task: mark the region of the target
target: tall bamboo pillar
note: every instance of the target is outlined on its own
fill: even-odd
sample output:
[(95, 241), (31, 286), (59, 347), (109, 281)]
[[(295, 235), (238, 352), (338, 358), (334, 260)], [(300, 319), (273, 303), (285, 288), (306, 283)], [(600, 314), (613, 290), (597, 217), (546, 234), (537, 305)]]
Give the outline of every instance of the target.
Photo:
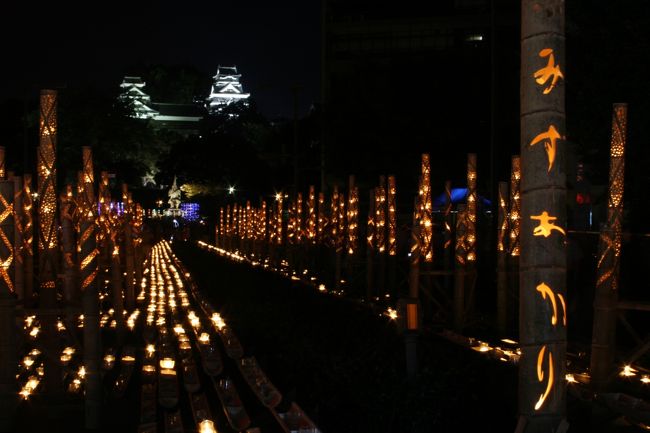
[(394, 175), (389, 175), (388, 180), (386, 193), (387, 207), (386, 205), (387, 215), (387, 243), (388, 265), (388, 292), (392, 298), (397, 295), (397, 222), (396, 181)]
[(330, 204), (330, 216), (329, 220), (330, 228), (329, 232), (330, 238), (330, 244), (334, 254), (334, 288), (337, 292), (340, 288), (341, 270), (341, 258), (339, 257), (341, 252), (338, 249), (339, 211), (339, 195), (338, 186), (336, 185), (333, 187)]
[(102, 346), (101, 341), (99, 298), (97, 275), (98, 275), (97, 222), (97, 203), (94, 192), (94, 178), (91, 148), (83, 147), (83, 168), (82, 177), (79, 182), (82, 186), (82, 190), (78, 197), (79, 219), (77, 238), (78, 266), (82, 295), (82, 309), (84, 317), (83, 339), (84, 347), (83, 351), (84, 367), (86, 372), (85, 381), (85, 428), (90, 429), (98, 429), (101, 425), (102, 387), (100, 367)]
[(104, 171), (101, 174), (100, 194), (101, 216), (104, 217), (103, 221), (105, 242), (110, 253), (110, 282), (111, 296), (116, 324), (117, 346), (121, 347), (124, 342), (125, 334), (124, 300), (123, 293), (123, 282), (120, 257), (120, 228), (111, 209), (111, 196), (109, 188), (109, 182), (108, 173)]
[(132, 311), (135, 307), (135, 302), (134, 267), (135, 263), (133, 239), (133, 222), (134, 218), (133, 211), (133, 203), (129, 193), (127, 183), (122, 183), (122, 193), (123, 213), (122, 224), (123, 242), (125, 265), (125, 295), (126, 307), (128, 311)]
[(45, 350), (44, 375), (45, 392), (51, 395), (63, 393), (63, 387), (58, 344), (57, 316), (55, 309), (57, 305), (56, 286), (56, 271), (58, 246), (56, 216), (57, 203), (56, 182), (57, 105), (57, 92), (52, 90), (42, 90), (40, 97), (40, 113), (39, 146), (37, 152), (38, 186), (38, 210), (39, 290), (40, 305), (42, 312), (40, 316)]
[(14, 431), (13, 419), (17, 401), (17, 383), (16, 379), (17, 367), (17, 356), (16, 335), (18, 331), (16, 324), (16, 300), (14, 292), (13, 269), (14, 263), (14, 229), (13, 204), (14, 186), (13, 181), (0, 180), (0, 431), (5, 432)]
[(231, 215), (230, 206), (229, 203), (226, 207), (225, 220), (225, 224), (226, 242), (223, 248), (229, 251), (232, 251), (232, 228)]
[(136, 284), (136, 287), (141, 284), (143, 276), (143, 263), (144, 259), (143, 246), (143, 241), (142, 237), (143, 233), (143, 224), (144, 212), (140, 204), (136, 203), (134, 208), (135, 212), (133, 223), (134, 254), (135, 255), (134, 272)]
[(353, 278), (355, 266), (358, 261), (354, 259), (359, 255), (358, 233), (359, 193), (358, 188), (355, 183), (355, 176), (350, 174), (348, 185), (348, 197), (346, 217), (347, 230), (346, 235), (346, 248), (347, 253), (346, 262), (346, 266), (348, 278)]
[(409, 260), (409, 291), (408, 302), (406, 306), (406, 319), (407, 325), (404, 333), (406, 356), (406, 363), (407, 375), (411, 380), (416, 374), (418, 369), (417, 350), (417, 343), (419, 331), (417, 324), (420, 320), (416, 321), (416, 326), (408, 322), (413, 312), (412, 307), (408, 306), (415, 304), (415, 308), (416, 314), (418, 314), (420, 277), (419, 275), (420, 255), (420, 235), (419, 218), (420, 214), (419, 209), (419, 197), (414, 198), (414, 206), (410, 241)]
[(317, 214), (315, 189), (314, 185), (310, 185), (306, 203), (307, 207), (306, 213), (305, 234), (305, 244), (304, 251), (305, 251), (303, 260), (306, 269), (313, 270), (315, 266), (315, 245), (317, 241)]
[(465, 311), (465, 315), (471, 318), (474, 313), (476, 298), (476, 265), (477, 255), (476, 248), (477, 207), (478, 203), (477, 184), (477, 177), (476, 154), (468, 154), (467, 161), (467, 194), (465, 247), (466, 261), (466, 275), (469, 285), (469, 295), (466, 301)]
[(24, 263), (24, 302), (25, 306), (31, 306), (33, 301), (34, 285), (34, 247), (33, 242), (34, 238), (33, 231), (33, 202), (31, 184), (32, 186), (32, 178), (31, 174), (24, 174), (23, 179), (23, 247), (22, 252)]
[(342, 191), (340, 194), (339, 192), (338, 213), (337, 220), (338, 224), (337, 237), (335, 242), (336, 260), (336, 277), (339, 283), (338, 284), (339, 288), (343, 282), (342, 275), (342, 260), (345, 246), (346, 232), (346, 202), (345, 195)]
[(627, 127), (627, 104), (614, 104), (612, 119), (612, 132), (610, 150), (610, 161), (607, 224), (601, 231), (599, 241), (599, 259), (597, 265), (597, 276), (594, 309), (591, 362), (591, 378), (594, 389), (599, 392), (605, 388), (612, 376), (616, 349), (616, 331), (619, 273), (622, 232), (625, 154)]
[(421, 159), (421, 170), (419, 190), (419, 217), (420, 257), (424, 258), (425, 263), (433, 263), (433, 227), (432, 204), (430, 177), (430, 161), (429, 154), (422, 154)]
[(453, 223), (452, 218), (452, 212), (453, 206), (451, 192), (452, 188), (451, 181), (445, 181), (444, 190), (445, 201), (443, 213), (443, 256), (445, 275), (444, 280), (446, 289), (450, 290), (452, 285), (453, 261), (454, 253), (453, 234), (452, 227)]
[(498, 187), (498, 205), (497, 228), (497, 327), (502, 336), (506, 334), (508, 327), (508, 295), (507, 272), (507, 259), (506, 236), (508, 229), (508, 220), (507, 216), (508, 204), (508, 184), (505, 182), (499, 182)]
[(14, 191), (13, 204), (14, 234), (13, 250), (14, 252), (14, 286), (16, 295), (19, 300), (24, 300), (25, 283), (24, 257), (24, 242), (23, 233), (24, 229), (23, 224), (24, 219), (23, 186), (23, 178), (20, 176), (13, 176)]
[(465, 293), (466, 271), (466, 239), (467, 213), (465, 205), (459, 204), (457, 207), (455, 249), (454, 289), (453, 300), (453, 317), (454, 329), (458, 332), (462, 331), (465, 321)]
[(63, 268), (64, 268), (63, 287), (64, 298), (66, 303), (68, 307), (77, 300), (76, 291), (76, 284), (77, 280), (76, 276), (74, 229), (73, 215), (74, 211), (74, 203), (71, 185), (67, 185), (66, 190), (61, 197), (61, 204), (60, 209), (62, 232)]
[(275, 228), (275, 234), (276, 240), (275, 244), (276, 248), (276, 266), (279, 266), (281, 260), (280, 256), (283, 242), (283, 193), (281, 192), (276, 198), (277, 205), (276, 209)]
[(562, 431), (567, 427), (565, 418), (566, 404), (566, 327), (567, 321), (565, 305), (566, 281), (566, 195), (565, 146), (563, 139), (565, 128), (564, 72), (565, 68), (564, 0), (522, 0), (521, 69), (521, 194), (520, 269), (520, 338), (522, 354), (519, 363), (519, 431), (528, 432)]
[(369, 205), (366, 232), (366, 297), (369, 302), (375, 293), (374, 282), (374, 255), (376, 242), (375, 235), (375, 190), (371, 189), (369, 192)]
[(220, 206), (219, 220), (219, 224), (216, 230), (215, 245), (219, 248), (224, 248), (224, 237), (225, 227), (224, 208)]
[(508, 261), (508, 270), (509, 282), (508, 289), (510, 296), (509, 306), (518, 318), (519, 269), (520, 249), (521, 202), (521, 194), (520, 190), (521, 182), (521, 160), (519, 156), (515, 154), (511, 159), (510, 195), (508, 221), (509, 222), (508, 249), (509, 254)]
[(379, 178), (379, 184), (375, 189), (375, 212), (376, 246), (378, 261), (378, 267), (376, 277), (378, 294), (382, 297), (386, 295), (386, 246), (387, 242), (386, 235), (386, 185), (386, 178), (382, 174)]

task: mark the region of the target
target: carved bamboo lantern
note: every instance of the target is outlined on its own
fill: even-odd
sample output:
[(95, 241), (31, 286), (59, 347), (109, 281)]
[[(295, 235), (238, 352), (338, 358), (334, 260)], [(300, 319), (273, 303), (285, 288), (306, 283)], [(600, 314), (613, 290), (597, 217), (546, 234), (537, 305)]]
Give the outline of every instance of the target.
[[(58, 243), (56, 217), (57, 206), (56, 179), (57, 110), (57, 92), (53, 90), (41, 90), (40, 100), (39, 145), (37, 149), (38, 189), (38, 204), (39, 226), (37, 231), (39, 255), (39, 274), (40, 306), (44, 311), (41, 315), (42, 333), (45, 344), (45, 350), (51, 353), (55, 353), (59, 350), (58, 345), (57, 315), (54, 313), (57, 302), (55, 285)], [(57, 359), (51, 358), (46, 358), (45, 366), (45, 388), (49, 394), (59, 394), (63, 392), (61, 377), (61, 367)]]
[(391, 175), (388, 178), (387, 201), (388, 225), (387, 248), (389, 256), (396, 256), (397, 252), (397, 226), (396, 203), (396, 187), (395, 176)]
[(359, 202), (358, 193), (358, 189), (355, 185), (354, 176), (350, 176), (349, 183), (349, 191), (347, 215), (347, 251), (348, 255), (354, 255), (358, 250), (358, 200)]
[(522, 353), (519, 363), (519, 412), (524, 432), (562, 431), (566, 426), (566, 384), (564, 379), (566, 367), (566, 335), (567, 315), (565, 302), (566, 284), (566, 217), (565, 122), (564, 73), (565, 67), (564, 2), (560, 0), (522, 0), (521, 57), (521, 116), (521, 201), (520, 252), (520, 340)]
[(433, 230), (432, 211), (432, 203), (430, 181), (430, 163), (429, 154), (424, 153), (421, 158), (421, 171), (419, 191), (419, 213), (420, 241), (421, 255), (426, 263), (431, 263), (433, 260), (432, 237)]
[(597, 263), (597, 273), (592, 340), (591, 369), (592, 387), (597, 391), (602, 391), (608, 383), (613, 371), (616, 348), (616, 331), (618, 295), (619, 262), (621, 249), (624, 182), (624, 163), (627, 128), (627, 104), (614, 104), (612, 119), (612, 132), (610, 148), (610, 162), (607, 225), (601, 229), (599, 241), (599, 259)]
[(317, 242), (322, 245), (325, 241), (327, 222), (326, 214), (325, 209), (325, 197), (323, 192), (319, 192), (318, 199), (318, 209), (317, 232)]
[(469, 154), (467, 161), (467, 205), (466, 236), (465, 240), (466, 244), (465, 250), (467, 262), (468, 265), (473, 265), (476, 260), (476, 234), (477, 212), (477, 203), (478, 199), (476, 187), (476, 154)]
[(32, 186), (32, 178), (31, 174), (24, 174), (23, 179), (23, 247), (22, 251), (24, 260), (25, 279), (24, 284), (24, 301), (27, 306), (31, 305), (34, 291), (34, 247), (33, 242), (34, 238), (33, 229), (33, 202), (31, 184)]
[(13, 249), (14, 255), (14, 289), (18, 299), (24, 299), (24, 280), (25, 276), (24, 263), (24, 245), (23, 234), (24, 230), (23, 225), (24, 218), (23, 195), (23, 178), (19, 176), (14, 176), (13, 179), (14, 190), (13, 205), (14, 233)]
[(508, 184), (505, 182), (499, 182), (498, 189), (498, 208), (497, 231), (497, 323), (499, 331), (503, 334), (507, 331), (508, 315), (508, 307), (507, 267), (506, 260), (507, 256), (506, 235), (508, 231)]
[(14, 249), (13, 245), (14, 237), (14, 219), (12, 210), (13, 206), (14, 186), (13, 182), (0, 180), (0, 328), (0, 430), (5, 431), (14, 431), (13, 419), (17, 401), (17, 384), (16, 379), (17, 367), (17, 356), (16, 335), (18, 331), (16, 324), (16, 301), (13, 295), (14, 288), (13, 273)]
[(521, 197), (520, 193), (521, 173), (521, 162), (519, 156), (513, 156), (511, 162), (510, 196), (509, 229), (509, 252), (512, 257), (519, 257), (520, 253), (519, 240), (520, 235), (521, 211)]
[(94, 189), (94, 174), (92, 158), (92, 151), (90, 147), (83, 147), (83, 170), (80, 182), (82, 189), (77, 198), (79, 220), (77, 237), (78, 265), (82, 296), (82, 308), (84, 317), (83, 338), (84, 345), (85, 391), (85, 426), (89, 429), (98, 429), (101, 423), (102, 385), (100, 368), (101, 350), (101, 337), (99, 311), (99, 298), (97, 277), (98, 271), (98, 259), (97, 238), (96, 234), (98, 227), (96, 220), (97, 210)]
[(316, 243), (317, 229), (316, 201), (315, 194), (315, 187), (312, 185), (310, 185), (309, 190), (307, 206), (308, 206), (307, 234), (308, 242), (312, 245)]

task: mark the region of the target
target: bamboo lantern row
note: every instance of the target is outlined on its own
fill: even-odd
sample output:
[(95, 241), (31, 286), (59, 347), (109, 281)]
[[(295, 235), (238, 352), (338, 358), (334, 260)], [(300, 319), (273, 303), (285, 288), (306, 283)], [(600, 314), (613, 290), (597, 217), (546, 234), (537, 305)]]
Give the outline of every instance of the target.
[[(23, 301), (25, 308), (33, 307), (33, 288), (34, 206), (33, 198), (37, 197), (38, 224), (36, 238), (40, 262), (38, 315), (42, 334), (43, 352), (50, 354), (44, 358), (44, 390), (50, 395), (60, 395), (63, 391), (61, 364), (56, 354), (60, 352), (60, 330), (65, 328), (57, 316), (62, 314), (57, 302), (56, 275), (58, 262), (63, 264), (63, 292), (68, 306), (74, 305), (81, 289), (83, 324), (85, 384), (85, 426), (90, 429), (98, 429), (101, 420), (102, 384), (100, 371), (101, 337), (99, 330), (98, 257), (97, 240), (111, 241), (115, 260), (119, 250), (118, 233), (126, 233), (125, 242), (127, 281), (132, 283), (136, 271), (133, 261), (134, 246), (141, 242), (142, 208), (134, 202), (127, 188), (123, 188), (124, 213), (121, 219), (111, 215), (107, 174), (102, 175), (101, 198), (103, 219), (100, 225), (97, 221), (98, 211), (93, 189), (94, 176), (91, 149), (83, 147), (83, 169), (79, 174), (75, 194), (72, 185), (67, 185), (60, 198), (56, 195), (57, 91), (45, 90), (40, 93), (39, 145), (37, 151), (37, 193), (33, 193), (31, 175), (17, 176), (9, 174), (10, 180), (4, 180), (4, 148), (0, 148), (0, 337), (0, 384), (3, 409), (0, 414), (0, 430), (6, 431), (11, 419), (6, 410), (13, 410), (15, 405), (6, 399), (8, 390), (13, 400), (18, 396), (16, 392), (16, 298)], [(122, 286), (113, 287), (115, 301), (122, 296)], [(59, 249), (57, 217), (61, 219), (62, 235)], [(113, 265), (113, 274), (121, 275), (118, 258), (117, 266)], [(76, 314), (72, 309), (66, 308), (66, 314)], [(129, 267), (129, 249), (132, 253)], [(117, 317), (122, 319), (116, 306)]]

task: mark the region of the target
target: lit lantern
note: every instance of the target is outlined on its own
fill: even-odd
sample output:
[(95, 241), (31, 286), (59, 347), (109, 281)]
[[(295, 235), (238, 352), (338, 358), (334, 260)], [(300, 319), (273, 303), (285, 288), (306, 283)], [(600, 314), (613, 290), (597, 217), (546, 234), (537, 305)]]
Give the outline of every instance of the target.
[(283, 198), (281, 193), (277, 202), (276, 225), (276, 243), (281, 246), (282, 243), (282, 224), (283, 202)]
[(338, 238), (338, 232), (339, 228), (338, 219), (339, 211), (338, 213), (339, 200), (339, 196), (338, 187), (334, 186), (332, 193), (330, 207), (330, 221), (329, 219), (330, 227), (330, 235), (332, 243), (335, 244)]
[(317, 232), (317, 240), (320, 244), (324, 242), (325, 230), (327, 223), (325, 209), (325, 198), (324, 193), (320, 192), (318, 198), (318, 209)]
[(309, 243), (314, 244), (316, 243), (316, 229), (317, 223), (315, 193), (315, 189), (313, 185), (310, 185), (307, 205), (308, 209), (307, 230), (307, 236)]
[(388, 218), (388, 254), (394, 257), (397, 253), (397, 244), (396, 240), (397, 230), (396, 201), (396, 187), (395, 176), (391, 175), (388, 178), (387, 202)]
[(346, 231), (345, 230), (345, 218), (346, 214), (345, 209), (345, 195), (342, 193), (339, 194), (338, 212), (337, 219), (338, 225), (337, 236), (335, 240), (336, 250), (339, 254), (343, 250)]
[(302, 193), (298, 192), (296, 201), (295, 214), (295, 223), (294, 227), (295, 233), (295, 242), (299, 245), (302, 241), (302, 218), (303, 204)]
[(159, 363), (161, 368), (163, 369), (170, 370), (174, 369), (175, 364), (175, 360), (171, 358), (167, 357), (162, 359), (161, 359)]
[(358, 189), (354, 184), (354, 178), (351, 176), (349, 192), (347, 216), (347, 246), (348, 254), (352, 255), (357, 251), (358, 247)]
[(288, 210), (287, 233), (287, 244), (293, 244), (295, 239), (296, 231), (295, 233), (296, 217), (296, 204), (295, 200), (289, 202)]
[(258, 224), (258, 238), (260, 241), (264, 241), (266, 237), (267, 230), (266, 201), (262, 200), (261, 207), (259, 211)]
[(467, 261), (471, 263), (476, 261), (476, 230), (477, 208), (477, 203), (478, 199), (476, 187), (476, 154), (469, 154), (467, 161), (467, 200), (466, 231), (466, 236), (465, 240), (466, 244), (466, 255)]
[(506, 250), (505, 236), (508, 230), (508, 218), (507, 220), (508, 198), (507, 183), (503, 183), (499, 182), (498, 199), (498, 221), (497, 244), (497, 249), (499, 253), (504, 253)]
[(386, 198), (386, 191), (382, 181), (380, 184), (375, 190), (375, 204), (374, 202), (375, 217), (374, 221), (375, 225), (376, 248), (379, 253), (384, 254), (386, 247), (386, 240), (385, 236), (386, 230), (386, 214), (385, 210)]
[(199, 433), (217, 433), (217, 431), (214, 425), (213, 421), (207, 419), (202, 421), (198, 424), (199, 428)]
[(38, 209), (39, 217), (38, 244), (41, 260), (41, 288), (54, 288), (55, 257), (57, 244), (57, 231), (55, 223), (57, 203), (56, 188), (56, 155), (57, 133), (57, 92), (52, 90), (42, 90), (40, 101), (40, 113), (39, 144), (37, 152), (38, 186), (39, 205)]
[(245, 234), (245, 238), (250, 240), (253, 236), (253, 224), (251, 203), (248, 199), (246, 202), (245, 216), (246, 214)]
[(417, 332), (420, 328), (420, 322), (421, 318), (419, 313), (420, 309), (418, 298), (401, 298), (398, 303), (398, 314), (401, 319), (399, 323), (401, 330), (407, 332)]
[(432, 236), (433, 231), (432, 210), (432, 203), (430, 181), (430, 163), (429, 154), (424, 153), (421, 158), (421, 173), (419, 191), (419, 209), (420, 243), (421, 257), (423, 257), (425, 262), (433, 262)]
[(564, 3), (553, 0), (523, 0), (521, 4), (521, 69), (520, 144), (521, 162), (514, 156), (511, 179), (510, 254), (517, 258), (521, 270), (519, 277), (519, 336), (521, 343), (521, 356), (519, 360), (519, 406), (520, 423), (528, 431), (559, 431), (566, 427), (566, 325), (563, 296), (566, 292), (566, 240), (563, 232), (566, 225), (566, 174), (562, 165), (566, 162), (564, 137), (565, 129), (565, 100), (563, 78), (565, 44), (564, 40), (565, 18)]
[(509, 248), (511, 256), (516, 257), (520, 256), (520, 249), (519, 245), (521, 200), (520, 193), (521, 171), (520, 156), (512, 156), (512, 162), (510, 188), (510, 201), (509, 224), (510, 229), (509, 240)]

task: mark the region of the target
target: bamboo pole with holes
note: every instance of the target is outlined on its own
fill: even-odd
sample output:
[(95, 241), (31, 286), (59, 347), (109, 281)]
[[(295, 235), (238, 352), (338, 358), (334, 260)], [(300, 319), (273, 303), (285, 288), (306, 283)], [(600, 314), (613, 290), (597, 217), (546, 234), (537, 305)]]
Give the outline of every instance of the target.
[(92, 150), (88, 147), (83, 147), (83, 170), (78, 183), (82, 186), (77, 198), (79, 219), (77, 237), (77, 246), (78, 254), (77, 259), (80, 282), (80, 289), (82, 293), (82, 309), (84, 317), (83, 340), (84, 344), (83, 357), (86, 374), (85, 379), (85, 417), (84, 421), (86, 429), (98, 429), (101, 424), (102, 386), (100, 369), (101, 355), (101, 341), (98, 281), (98, 253), (97, 244), (98, 228), (96, 219), (97, 213), (97, 208), (94, 190), (94, 176), (92, 160)]
[(23, 224), (24, 220), (23, 195), (23, 178), (20, 176), (13, 176), (14, 192), (13, 204), (14, 232), (13, 250), (14, 252), (14, 286), (17, 299), (24, 300), (25, 284), (24, 254), (23, 251), (24, 247), (23, 234), (24, 229)]
[(135, 261), (133, 239), (133, 204), (128, 191), (128, 184), (122, 183), (122, 192), (123, 214), (121, 223), (122, 227), (124, 255), (125, 264), (124, 268), (126, 275), (124, 276), (125, 282), (125, 301), (127, 310), (132, 311), (135, 307), (135, 298), (134, 271)]
[(497, 327), (501, 335), (505, 335), (508, 328), (508, 295), (507, 272), (507, 266), (506, 262), (507, 258), (506, 237), (508, 229), (508, 220), (507, 216), (508, 202), (508, 184), (505, 182), (499, 182), (498, 187), (498, 207), (497, 230)]
[(13, 431), (14, 423), (14, 414), (17, 403), (17, 383), (16, 379), (17, 367), (17, 356), (16, 335), (18, 331), (16, 325), (16, 301), (14, 291), (13, 271), (14, 251), (13, 245), (14, 239), (14, 228), (13, 205), (14, 185), (13, 181), (0, 180), (0, 431), (5, 432)]
[(597, 275), (594, 308), (591, 361), (591, 371), (592, 387), (598, 392), (606, 388), (613, 375), (616, 350), (616, 328), (619, 280), (620, 258), (622, 239), (622, 227), (625, 159), (625, 149), (627, 134), (627, 104), (614, 104), (612, 118), (612, 133), (611, 137), (607, 223), (601, 230), (599, 241), (599, 259), (597, 263)]
[(39, 258), (39, 306), (42, 310), (40, 316), (45, 353), (44, 372), (44, 391), (50, 395), (59, 395), (63, 393), (63, 387), (61, 367), (59, 359), (57, 316), (54, 312), (57, 305), (56, 289), (57, 259), (58, 244), (56, 216), (57, 205), (56, 178), (57, 110), (57, 92), (53, 90), (42, 90), (40, 97), (40, 111), (39, 144), (37, 149), (38, 191), (38, 231), (37, 229)]
[(34, 272), (33, 217), (32, 179), (31, 174), (24, 174), (23, 179), (23, 245), (22, 252), (24, 263), (24, 302), (25, 306), (31, 306), (33, 301), (34, 285)]

